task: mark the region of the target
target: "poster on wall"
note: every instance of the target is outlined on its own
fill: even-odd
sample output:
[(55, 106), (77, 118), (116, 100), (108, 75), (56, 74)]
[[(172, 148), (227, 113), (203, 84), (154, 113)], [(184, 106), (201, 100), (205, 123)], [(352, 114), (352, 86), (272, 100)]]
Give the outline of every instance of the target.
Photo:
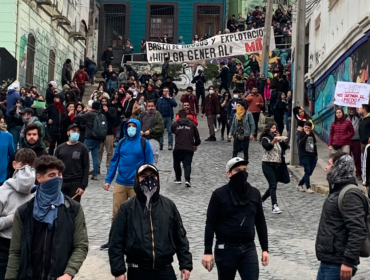
[(334, 98), (335, 98), (334, 104), (341, 106), (354, 107), (359, 108), (363, 104), (368, 104), (369, 101), (370, 85), (365, 83), (342, 82), (338, 81), (336, 85)]
[[(227, 34), (217, 35), (194, 44), (185, 45), (169, 44), (154, 42), (146, 42), (147, 52), (147, 58), (149, 63), (163, 63), (166, 56), (169, 57), (172, 62), (177, 63), (190, 62), (202, 60), (207, 60), (233, 56), (257, 53), (262, 51), (262, 44), (264, 33), (264, 28), (260, 28), (251, 30)], [(270, 36), (270, 50), (275, 50), (275, 43), (274, 36)]]

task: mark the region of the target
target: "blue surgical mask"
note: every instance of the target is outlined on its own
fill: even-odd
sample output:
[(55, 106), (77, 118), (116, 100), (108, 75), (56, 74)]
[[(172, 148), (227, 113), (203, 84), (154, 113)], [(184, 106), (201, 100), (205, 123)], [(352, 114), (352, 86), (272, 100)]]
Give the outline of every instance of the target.
[(131, 127), (133, 126), (127, 128), (127, 132), (129, 136), (130, 137), (134, 137), (136, 135), (137, 129), (136, 127)]
[(73, 142), (73, 143), (78, 141), (79, 139), (80, 134), (76, 132), (72, 133), (70, 133), (70, 141)]

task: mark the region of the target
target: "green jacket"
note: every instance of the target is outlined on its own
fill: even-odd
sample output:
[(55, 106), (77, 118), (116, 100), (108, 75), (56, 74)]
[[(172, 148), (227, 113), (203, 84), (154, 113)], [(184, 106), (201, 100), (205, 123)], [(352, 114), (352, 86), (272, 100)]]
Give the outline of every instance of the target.
[[(41, 122), (37, 120), (37, 117), (36, 119), (33, 123), (38, 125), (39, 127), (40, 125), (41, 131), (41, 136), (40, 143), (42, 148), (46, 148), (46, 146), (44, 142), (45, 136), (45, 127)], [(23, 141), (20, 141), (19, 145), (21, 149), (23, 145)], [(25, 126), (24, 124), (22, 131), (23, 129), (24, 131)]]
[[(159, 142), (161, 137), (163, 137), (164, 131), (164, 121), (162, 115), (161, 116), (160, 112), (157, 111), (156, 110), (154, 123), (150, 126), (150, 130), (149, 128), (150, 134), (147, 136), (143, 136), (147, 139), (154, 139), (158, 141)], [(146, 114), (147, 116), (147, 112), (142, 112), (137, 118), (140, 122), (143, 127), (143, 118)]]

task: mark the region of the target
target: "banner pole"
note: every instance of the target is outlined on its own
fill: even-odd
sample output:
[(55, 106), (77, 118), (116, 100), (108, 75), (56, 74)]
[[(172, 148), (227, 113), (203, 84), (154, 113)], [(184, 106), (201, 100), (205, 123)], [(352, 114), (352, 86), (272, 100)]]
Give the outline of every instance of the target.
[(262, 55), (261, 62), (261, 69), (260, 74), (264, 74), (267, 79), (268, 75), (269, 57), (270, 46), (271, 28), (272, 24), (273, 8), (273, 0), (268, 0), (266, 11), (265, 25), (263, 41)]

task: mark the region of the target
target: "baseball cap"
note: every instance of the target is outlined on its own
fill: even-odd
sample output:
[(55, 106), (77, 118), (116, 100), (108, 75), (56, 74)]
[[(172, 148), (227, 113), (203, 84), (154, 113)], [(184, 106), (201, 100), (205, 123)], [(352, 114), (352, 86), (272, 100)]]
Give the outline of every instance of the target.
[(80, 126), (78, 124), (74, 123), (72, 124), (69, 126), (68, 125), (67, 131), (68, 131), (72, 129), (78, 127), (76, 128), (80, 128)]
[(226, 167), (226, 172), (229, 172), (234, 166), (239, 165), (246, 165), (249, 163), (243, 159), (239, 157), (235, 157), (233, 158), (227, 162)]
[(158, 175), (158, 171), (155, 166), (154, 166), (150, 164), (143, 164), (138, 168), (137, 173), (138, 174), (139, 174), (145, 170), (147, 169), (151, 169), (157, 173)]
[(29, 108), (26, 108), (24, 109), (18, 114), (22, 115), (27, 113), (28, 114), (34, 115), (34, 113), (33, 109)]
[(51, 81), (48, 83), (54, 87), (57, 87), (57, 83), (54, 81)]

